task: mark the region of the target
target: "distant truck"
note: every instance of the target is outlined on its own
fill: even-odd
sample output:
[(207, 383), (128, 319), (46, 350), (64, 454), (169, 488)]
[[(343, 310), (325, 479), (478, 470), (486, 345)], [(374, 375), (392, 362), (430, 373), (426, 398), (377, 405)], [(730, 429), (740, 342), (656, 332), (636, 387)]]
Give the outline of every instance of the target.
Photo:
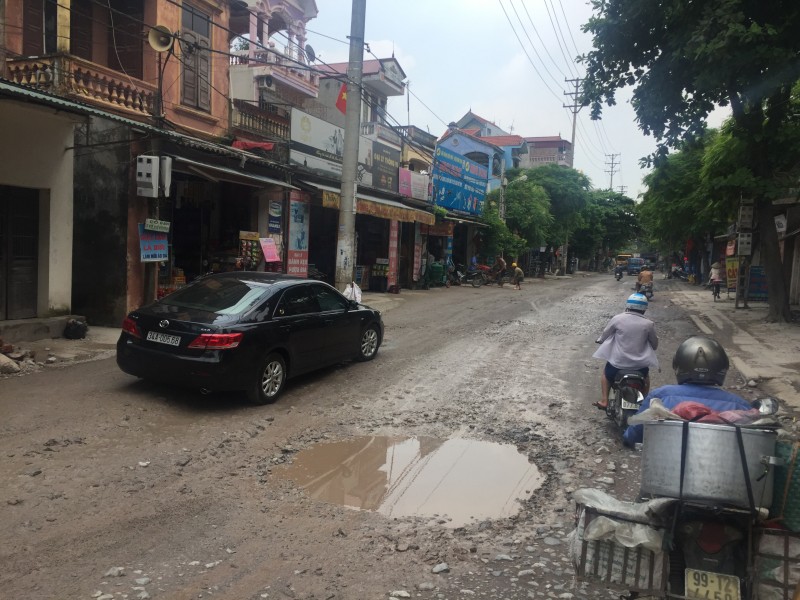
[(632, 257), (627, 260), (627, 275), (638, 275), (646, 264), (646, 260), (644, 258), (636, 257)]

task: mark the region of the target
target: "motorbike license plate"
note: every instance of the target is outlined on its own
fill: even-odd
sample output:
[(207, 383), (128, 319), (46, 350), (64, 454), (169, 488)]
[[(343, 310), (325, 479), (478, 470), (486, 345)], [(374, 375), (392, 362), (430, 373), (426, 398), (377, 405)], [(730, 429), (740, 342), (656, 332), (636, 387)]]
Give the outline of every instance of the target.
[(175, 346), (179, 346), (181, 338), (177, 336), (165, 334), (159, 332), (149, 331), (146, 338), (149, 341), (153, 341), (159, 343)]
[(639, 408), (639, 404), (630, 402), (623, 400), (621, 400), (621, 406), (623, 410), (638, 410)]
[(739, 578), (735, 576), (696, 570), (687, 568), (685, 572), (685, 596), (688, 598), (698, 598), (714, 600), (741, 600)]

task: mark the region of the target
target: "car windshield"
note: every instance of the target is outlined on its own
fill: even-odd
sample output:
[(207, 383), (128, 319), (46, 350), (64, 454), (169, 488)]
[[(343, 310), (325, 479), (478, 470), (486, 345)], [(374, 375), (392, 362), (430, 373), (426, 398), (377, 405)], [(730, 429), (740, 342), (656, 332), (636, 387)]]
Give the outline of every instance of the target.
[(169, 295), (161, 300), (164, 304), (207, 311), (222, 315), (232, 315), (242, 313), (262, 301), (270, 292), (270, 285), (252, 281), (245, 281), (234, 279), (207, 278), (198, 281)]

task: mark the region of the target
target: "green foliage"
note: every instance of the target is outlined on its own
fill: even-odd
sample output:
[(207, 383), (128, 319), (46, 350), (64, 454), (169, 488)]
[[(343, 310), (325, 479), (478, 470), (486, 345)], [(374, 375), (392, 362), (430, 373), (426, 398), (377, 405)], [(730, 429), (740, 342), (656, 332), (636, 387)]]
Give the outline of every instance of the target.
[(587, 177), (575, 169), (567, 168), (554, 164), (549, 164), (538, 168), (525, 170), (523, 174), (529, 182), (539, 185), (545, 190), (550, 201), (550, 212), (554, 219), (548, 231), (547, 243), (556, 246), (564, 243), (572, 231), (583, 224), (581, 213), (589, 198), (590, 182)]
[[(786, 321), (790, 318), (786, 280), (782, 269), (777, 237), (771, 221), (771, 203), (800, 174), (800, 120), (797, 109), (797, 82), (800, 77), (800, 3), (795, 0), (709, 0), (690, 2), (683, 0), (591, 0), (595, 12), (583, 29), (593, 36), (593, 49), (581, 58), (587, 74), (583, 84), (583, 105), (590, 105), (593, 118), (599, 118), (603, 106), (616, 104), (616, 91), (630, 85), (634, 88), (631, 102), (641, 131), (656, 138), (656, 151), (643, 162), (660, 165), (671, 150), (704, 137), (708, 115), (719, 106), (731, 108), (732, 119), (721, 132), (724, 139), (712, 142), (700, 173), (693, 181), (703, 187), (681, 194), (674, 191), (668, 197), (681, 199), (675, 210), (691, 221), (712, 218), (707, 209), (700, 214), (693, 213), (702, 192), (711, 200), (712, 213), (729, 209), (737, 194), (749, 194), (759, 218), (759, 243), (767, 278), (770, 309), (768, 320)], [(667, 206), (668, 190), (661, 185), (655, 205), (643, 208), (642, 216), (652, 224), (671, 219), (655, 213)], [(672, 164), (666, 173), (677, 183), (676, 171), (696, 172), (690, 165)]]
[(581, 213), (583, 225), (575, 230), (570, 239), (571, 252), (582, 258), (591, 258), (598, 254), (617, 253), (638, 237), (640, 231), (634, 203), (632, 199), (611, 190), (597, 190), (590, 193), (587, 203)]

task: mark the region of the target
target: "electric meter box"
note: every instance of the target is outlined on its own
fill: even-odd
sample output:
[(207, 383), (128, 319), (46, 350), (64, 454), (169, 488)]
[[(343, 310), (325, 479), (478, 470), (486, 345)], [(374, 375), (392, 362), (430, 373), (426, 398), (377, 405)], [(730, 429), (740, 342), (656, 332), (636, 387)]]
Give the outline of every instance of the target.
[(158, 156), (152, 156), (142, 155), (137, 157), (136, 175), (137, 189), (137, 195), (145, 197), (158, 198), (160, 175), (160, 161)]
[(740, 233), (738, 234), (737, 253), (740, 256), (750, 256), (752, 252), (752, 243), (753, 233)]

